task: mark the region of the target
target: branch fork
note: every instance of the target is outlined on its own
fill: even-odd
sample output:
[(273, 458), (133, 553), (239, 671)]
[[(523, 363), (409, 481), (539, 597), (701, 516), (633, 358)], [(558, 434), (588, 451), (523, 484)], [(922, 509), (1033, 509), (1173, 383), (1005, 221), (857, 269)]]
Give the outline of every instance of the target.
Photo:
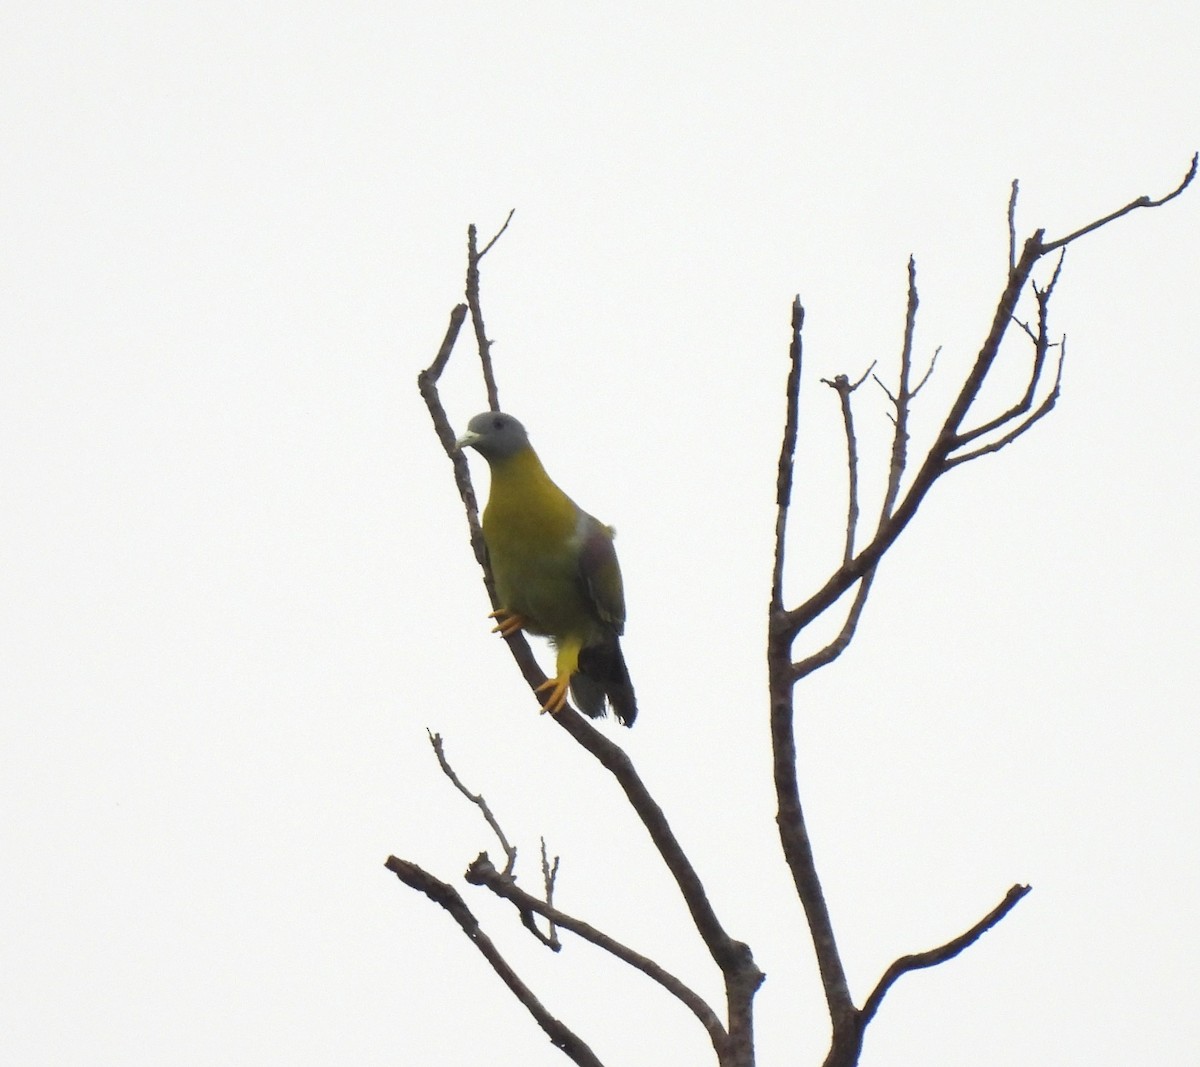
[[(852, 395), (866, 375), (852, 384), (846, 374), (822, 380), (838, 394), (845, 434), (848, 469), (848, 508), (843, 554), (826, 581), (797, 606), (786, 607), (783, 586), (785, 553), (800, 409), (804, 311), (798, 296), (794, 302), (783, 436), (777, 471), (776, 536), (768, 624), (770, 716), (778, 827), (782, 848), (810, 930), (832, 1026), (832, 1037), (824, 1067), (851, 1067), (858, 1063), (864, 1032), (894, 982), (909, 971), (942, 963), (961, 952), (1006, 915), (1030, 889), (1020, 883), (1010, 888), (1001, 903), (967, 931), (940, 947), (894, 960), (860, 1008), (852, 998), (814, 857), (801, 803), (796, 770), (795, 683), (839, 658), (851, 641), (882, 558), (910, 522), (936, 481), (949, 470), (1005, 448), (1051, 412), (1060, 395), (1067, 339), (1052, 340), (1048, 313), (1068, 245), (1137, 209), (1160, 207), (1182, 194), (1196, 176), (1199, 152), (1179, 185), (1162, 198), (1142, 197), (1053, 241), (1039, 228), (1018, 248), (1015, 221), (1018, 187), (1014, 180), (1008, 210), (1009, 249), (1007, 275), (990, 330), (928, 450), (912, 477), (908, 479), (911, 404), (933, 373), (937, 352), (917, 386), (911, 386), (913, 342), (918, 301), (915, 261), (908, 263), (908, 304), (895, 388), (875, 378), (893, 405), (893, 436), (883, 506), (864, 547), (857, 548), (860, 524), (858, 451), (851, 406)], [(1006, 409), (967, 428), (966, 422), (992, 370), (1008, 328), (1015, 321), (1033, 346), (1025, 390)], [(815, 651), (795, 660), (792, 648), (799, 635), (854, 589), (838, 636)], [(1021, 323), (1016, 316), (1017, 303), (1028, 288), (1036, 307), (1036, 325)], [(1055, 252), (1059, 255), (1046, 284), (1032, 278), (1036, 266)], [(1045, 386), (1047, 366), (1054, 364), (1053, 380)]]

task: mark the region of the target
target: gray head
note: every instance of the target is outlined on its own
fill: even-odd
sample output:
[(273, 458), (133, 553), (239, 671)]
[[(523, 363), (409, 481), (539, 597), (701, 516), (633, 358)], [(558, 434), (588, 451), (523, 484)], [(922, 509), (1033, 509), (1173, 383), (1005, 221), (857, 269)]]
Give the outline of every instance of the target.
[(456, 442), (458, 448), (473, 447), (490, 462), (509, 457), (530, 446), (524, 426), (516, 418), (501, 412), (484, 412), (473, 417), (468, 423), (467, 430)]

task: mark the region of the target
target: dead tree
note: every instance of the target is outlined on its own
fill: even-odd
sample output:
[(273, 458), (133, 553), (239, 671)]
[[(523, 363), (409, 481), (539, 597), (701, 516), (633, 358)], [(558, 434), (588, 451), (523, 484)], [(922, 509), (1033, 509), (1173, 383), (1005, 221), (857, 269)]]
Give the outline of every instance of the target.
[[(1017, 182), (1013, 183), (1008, 209), (1009, 251), (1005, 280), (987, 336), (952, 401), (932, 444), (919, 458), (910, 455), (909, 421), (914, 401), (934, 371), (936, 353), (920, 376), (914, 366), (913, 342), (918, 302), (915, 261), (909, 260), (907, 311), (897, 369), (886, 378), (869, 370), (853, 382), (847, 374), (825, 381), (837, 395), (843, 421), (849, 492), (842, 556), (825, 581), (801, 600), (791, 600), (784, 590), (784, 566), (803, 376), (803, 308), (798, 297), (793, 304), (783, 437), (778, 463), (775, 547), (767, 635), (770, 728), (778, 831), (784, 857), (807, 920), (831, 1022), (831, 1040), (823, 1067), (852, 1067), (859, 1062), (864, 1032), (891, 986), (907, 972), (940, 964), (956, 956), (1004, 918), (1031, 887), (1013, 884), (995, 907), (964, 932), (939, 946), (899, 957), (858, 1004), (849, 987), (805, 822), (797, 773), (794, 690), (798, 683), (838, 658), (851, 642), (880, 564), (940, 477), (955, 468), (1008, 446), (1051, 412), (1059, 396), (1067, 341), (1050, 333), (1049, 311), (1069, 245), (1140, 208), (1157, 208), (1183, 193), (1196, 175), (1199, 153), (1176, 188), (1158, 199), (1144, 196), (1059, 238), (1049, 239), (1040, 228), (1018, 246), (1016, 228)], [(690, 1010), (707, 1032), (719, 1067), (751, 1067), (755, 1060), (752, 1000), (763, 978), (749, 947), (729, 934), (711, 906), (701, 880), (624, 749), (568, 706), (552, 719), (612, 775), (645, 826), (679, 890), (697, 931), (724, 980), (726, 1003), (720, 1012), (656, 962), (552, 904), (557, 860), (551, 863), (542, 844), (544, 895), (538, 898), (515, 885), (515, 854), (485, 800), (462, 785), (446, 758), (440, 736), (429, 735), (438, 761), (451, 782), (476, 805), (501, 842), (506, 864), (499, 871), (484, 852), (470, 864), (465, 879), (512, 903), (523, 925), (550, 949), (558, 950), (560, 928), (585, 939), (657, 982)], [(489, 407), (501, 409), (480, 300), (480, 263), (510, 222), (512, 215), (496, 235), (480, 249), (474, 226), (468, 229), (467, 301), (452, 310), (446, 335), (432, 364), (417, 377), (437, 435), (452, 462), (474, 549), (493, 608), (500, 608), (484, 551), (477, 501), (464, 457), (454, 449), (455, 436), (439, 398), (438, 382), (469, 315)], [(577, 1064), (600, 1067), (601, 1062), (583, 1039), (550, 1013), (489, 940), (459, 891), (412, 862), (392, 856), (385, 865), (407, 885), (424, 893), (451, 915), (556, 1046)], [(890, 456), (880, 514), (868, 523), (860, 513), (859, 459), (852, 396), (869, 378), (885, 391), (893, 412)], [(1004, 341), (1015, 323), (1030, 348), (1025, 390), (997, 414), (982, 414), (976, 407)], [(546, 680), (521, 632), (506, 639), (531, 692)], [(795, 648), (813, 624), (841, 610), (842, 625), (832, 641), (798, 655)]]

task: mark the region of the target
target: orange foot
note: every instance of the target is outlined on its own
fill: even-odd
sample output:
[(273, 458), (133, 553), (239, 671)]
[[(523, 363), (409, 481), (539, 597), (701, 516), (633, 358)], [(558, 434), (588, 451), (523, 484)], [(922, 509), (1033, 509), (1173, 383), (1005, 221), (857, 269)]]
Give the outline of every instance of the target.
[(549, 678), (535, 689), (535, 692), (540, 693), (546, 690), (550, 691), (542, 706), (542, 713), (549, 712), (554, 715), (562, 710), (566, 703), (571, 675), (569, 673), (560, 675), (554, 678)]
[(507, 609), (501, 608), (489, 614), (488, 618), (497, 620), (497, 625), (493, 627), (492, 632), (499, 633), (505, 638), (509, 637), (523, 629), (527, 620), (521, 615), (511, 612)]

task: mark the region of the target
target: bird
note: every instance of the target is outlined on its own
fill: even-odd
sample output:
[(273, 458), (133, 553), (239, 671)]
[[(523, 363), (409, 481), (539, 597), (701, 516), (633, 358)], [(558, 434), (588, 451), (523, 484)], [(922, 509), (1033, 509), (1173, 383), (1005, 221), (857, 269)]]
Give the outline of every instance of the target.
[(545, 695), (542, 711), (557, 714), (566, 705), (568, 690), (580, 711), (592, 718), (604, 716), (606, 700), (621, 725), (632, 726), (637, 714), (636, 698), (620, 644), (626, 616), (622, 578), (613, 543), (614, 530), (578, 507), (551, 479), (531, 445), (523, 424), (511, 415), (495, 410), (473, 416), (455, 448), (473, 448), (488, 462), (491, 475), (489, 495), (482, 519), (482, 531), (500, 605), (489, 617), (497, 620), (493, 630), (506, 638), (521, 630), (549, 638), (556, 651), (556, 674), (536, 688)]

